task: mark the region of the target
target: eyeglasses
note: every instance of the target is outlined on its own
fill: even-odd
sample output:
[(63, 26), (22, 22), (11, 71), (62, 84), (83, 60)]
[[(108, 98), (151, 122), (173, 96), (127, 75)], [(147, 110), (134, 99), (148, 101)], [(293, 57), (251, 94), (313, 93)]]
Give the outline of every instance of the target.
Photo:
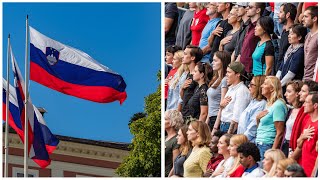
[(255, 8), (257, 7), (249, 5), (248, 8), (250, 9)]

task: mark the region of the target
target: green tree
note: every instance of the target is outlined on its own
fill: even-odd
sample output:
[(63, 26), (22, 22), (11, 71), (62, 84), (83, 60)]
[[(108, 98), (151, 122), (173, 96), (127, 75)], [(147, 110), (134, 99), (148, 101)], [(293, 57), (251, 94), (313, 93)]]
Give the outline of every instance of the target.
[[(161, 88), (159, 84), (156, 92), (151, 94), (145, 98), (145, 114), (141, 114), (137, 113), (133, 115), (129, 124), (130, 131), (134, 136), (131, 143), (129, 147), (131, 149), (129, 155), (123, 162), (116, 170), (116, 172), (119, 176), (128, 177), (147, 177), (151, 176), (156, 177), (161, 177)], [(161, 76), (160, 71), (157, 76), (159, 81)]]

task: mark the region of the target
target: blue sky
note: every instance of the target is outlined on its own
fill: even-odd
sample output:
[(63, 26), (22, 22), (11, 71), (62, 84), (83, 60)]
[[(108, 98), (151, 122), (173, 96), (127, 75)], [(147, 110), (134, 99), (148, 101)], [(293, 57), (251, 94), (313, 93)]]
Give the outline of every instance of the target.
[[(33, 102), (38, 107), (44, 107), (48, 112), (44, 117), (48, 126), (54, 134), (96, 140), (120, 142), (131, 142), (132, 137), (128, 127), (128, 122), (133, 114), (144, 110), (144, 98), (151, 93), (155, 92), (159, 83), (156, 74), (160, 70), (161, 60), (161, 13), (161, 3), (155, 3), (3, 3), (3, 59), (2, 66), (4, 79), (6, 76), (7, 35), (11, 33), (11, 45), (21, 71), (24, 76), (25, 30), (25, 20), (27, 13), (29, 17), (29, 24), (43, 34), (62, 43), (81, 50), (85, 52), (105, 66), (122, 75), (127, 85), (126, 90), (128, 97), (121, 107), (118, 101), (112, 103), (102, 104), (84, 100), (63, 94), (43, 86), (30, 80), (29, 92)], [(10, 74), (11, 84), (13, 84), (12, 72)]]

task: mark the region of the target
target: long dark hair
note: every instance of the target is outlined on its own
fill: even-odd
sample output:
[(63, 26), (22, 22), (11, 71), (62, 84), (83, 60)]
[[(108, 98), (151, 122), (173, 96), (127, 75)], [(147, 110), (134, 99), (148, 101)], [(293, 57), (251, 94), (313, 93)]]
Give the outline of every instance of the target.
[(200, 73), (204, 73), (204, 80), (205, 84), (209, 84), (210, 80), (212, 79), (213, 73), (212, 66), (211, 68), (210, 64), (206, 63), (198, 62), (196, 66), (197, 66)]
[[(223, 78), (225, 77), (227, 68), (231, 61), (231, 57), (230, 54), (224, 51), (216, 51), (214, 55), (222, 61), (222, 70), (219, 72), (221, 73), (220, 75), (218, 71), (214, 71), (213, 74), (214, 74), (212, 79), (209, 83), (209, 87), (214, 83), (215, 83), (213, 86), (214, 89), (218, 87), (220, 84)], [(215, 82), (216, 80), (218, 82), (216, 83)]]

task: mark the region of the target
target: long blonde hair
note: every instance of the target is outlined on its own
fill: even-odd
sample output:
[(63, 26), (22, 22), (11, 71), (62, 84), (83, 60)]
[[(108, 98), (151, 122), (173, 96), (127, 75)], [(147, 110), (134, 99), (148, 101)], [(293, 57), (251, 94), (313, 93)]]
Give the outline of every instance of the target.
[[(185, 64), (181, 64), (176, 73), (174, 77), (171, 81), (172, 83), (170, 84), (170, 88), (173, 89), (176, 87), (180, 79), (180, 78), (184, 72), (188, 70), (188, 66)], [(184, 52), (181, 50), (180, 50), (174, 53), (174, 55), (179, 60), (180, 60), (181, 63), (184, 56)]]
[[(231, 144), (231, 140), (236, 146), (239, 146), (244, 143), (248, 142), (248, 137), (243, 134), (235, 134), (237, 135), (233, 135), (230, 140), (230, 144)], [(227, 176), (229, 176), (239, 167), (240, 163), (240, 157), (239, 157), (240, 155), (238, 154), (234, 161), (232, 166), (228, 172), (227, 171)]]
[(284, 103), (285, 104), (286, 104), (283, 98), (281, 82), (280, 81), (276, 76), (267, 76), (265, 80), (266, 81), (270, 81), (270, 85), (272, 86), (273, 90), (271, 93), (271, 95), (269, 99), (267, 99), (267, 106), (270, 106), (279, 99), (283, 101)]
[(273, 163), (271, 168), (269, 172), (266, 172), (266, 176), (264, 177), (272, 177), (276, 175), (276, 171), (277, 165), (279, 161), (286, 158), (284, 153), (279, 149), (269, 149), (265, 152), (265, 156), (269, 155), (271, 160), (272, 160)]

